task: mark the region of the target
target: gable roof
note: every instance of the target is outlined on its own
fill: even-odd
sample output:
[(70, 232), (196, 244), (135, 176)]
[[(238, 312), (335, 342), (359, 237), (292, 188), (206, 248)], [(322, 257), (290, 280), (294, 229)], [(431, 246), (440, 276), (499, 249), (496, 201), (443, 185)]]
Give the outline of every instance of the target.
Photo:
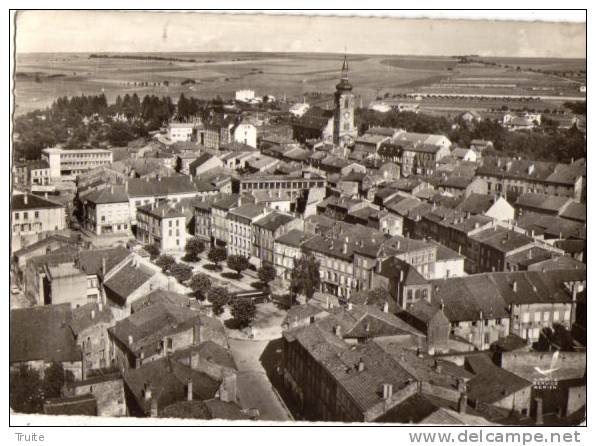
[(40, 306), (28, 308), (10, 310), (10, 363), (23, 362), (41, 360), (48, 362), (52, 361), (61, 362), (81, 361), (81, 351), (75, 342), (75, 338), (69, 326), (72, 320), (72, 315), (70, 304), (66, 304)]
[(128, 179), (128, 193), (131, 198), (139, 197), (158, 196), (164, 196), (176, 194), (187, 194), (197, 192), (195, 185), (189, 176), (183, 175), (175, 175), (167, 177), (161, 177), (157, 180), (135, 179)]
[(24, 211), (38, 209), (45, 209), (64, 208), (63, 205), (47, 199), (38, 196), (33, 194), (13, 194), (11, 197), (11, 212), (20, 211)]
[(78, 267), (88, 275), (102, 275), (103, 259), (105, 259), (106, 265), (106, 274), (108, 273), (130, 255), (130, 253), (125, 247), (117, 247), (113, 248), (109, 248), (85, 250), (79, 252), (77, 257)]
[(132, 261), (124, 266), (104, 283), (104, 288), (106, 292), (106, 296), (119, 305), (125, 305), (128, 297), (131, 294), (148, 281), (157, 273), (143, 265), (139, 265), (135, 266)]
[(93, 191), (85, 195), (84, 200), (90, 202), (97, 204), (126, 203), (128, 203), (129, 197), (127, 192), (124, 186), (110, 186), (104, 188)]

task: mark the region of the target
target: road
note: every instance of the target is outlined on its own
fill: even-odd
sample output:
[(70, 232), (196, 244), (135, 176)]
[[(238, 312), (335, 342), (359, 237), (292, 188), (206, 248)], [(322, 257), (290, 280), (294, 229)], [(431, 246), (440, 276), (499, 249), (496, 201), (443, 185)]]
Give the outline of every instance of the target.
[(244, 408), (257, 408), (260, 413), (260, 419), (272, 421), (290, 421), (291, 417), (272, 386), (260, 361), (260, 358), (269, 341), (249, 341), (230, 339), (229, 344), (239, 370), (237, 377), (237, 393), (240, 405)]

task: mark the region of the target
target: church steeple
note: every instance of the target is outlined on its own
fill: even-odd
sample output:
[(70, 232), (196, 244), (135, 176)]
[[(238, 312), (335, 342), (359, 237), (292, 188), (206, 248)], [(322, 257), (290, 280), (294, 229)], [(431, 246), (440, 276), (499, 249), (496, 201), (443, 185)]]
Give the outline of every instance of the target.
[(348, 79), (348, 70), (349, 70), (347, 58), (347, 51), (344, 56), (344, 59), (342, 67), (342, 79)]
[(348, 73), (349, 69), (347, 57), (347, 51), (344, 55), (344, 58), (341, 71), (341, 77), (340, 82), (336, 86), (337, 91), (348, 91), (352, 90), (352, 86), (349, 81), (348, 77)]

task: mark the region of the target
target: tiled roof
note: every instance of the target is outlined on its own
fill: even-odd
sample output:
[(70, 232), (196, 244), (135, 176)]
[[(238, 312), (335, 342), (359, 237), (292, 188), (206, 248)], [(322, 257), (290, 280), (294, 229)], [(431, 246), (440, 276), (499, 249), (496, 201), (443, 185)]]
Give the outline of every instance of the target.
[[(187, 359), (191, 353), (195, 352), (199, 353), (199, 357), (213, 364), (233, 370), (237, 370), (238, 368), (231, 351), (212, 341), (208, 340), (200, 343), (200, 344), (176, 351), (170, 356), (174, 359), (180, 360), (181, 359)], [(201, 316), (202, 321), (206, 320), (207, 316)]]
[(71, 311), (73, 311), (72, 320), (69, 324), (75, 336), (84, 330), (94, 325), (102, 323), (105, 324), (111, 324), (114, 319), (111, 311), (106, 305), (100, 310), (98, 304), (92, 302), (76, 308)]
[(110, 186), (90, 192), (89, 194), (85, 195), (84, 200), (97, 204), (124, 203), (128, 203), (129, 199), (128, 194), (123, 186)]
[(45, 199), (33, 194), (13, 194), (11, 197), (11, 212), (20, 211), (24, 211), (38, 209), (42, 209), (63, 208), (63, 205), (52, 201), (47, 199)]
[(473, 193), (467, 197), (455, 208), (463, 212), (469, 212), (472, 214), (484, 214), (491, 208), (494, 203), (493, 197), (483, 194)]
[(84, 416), (97, 416), (97, 401), (94, 395), (90, 394), (85, 394), (72, 397), (64, 397), (47, 399), (44, 403), (43, 408), (44, 414), (51, 415), (64, 415), (71, 416), (75, 415)]
[(495, 226), (494, 228), (485, 229), (470, 236), (471, 238), (480, 243), (482, 243), (504, 253), (507, 253), (511, 251), (533, 243), (533, 239), (524, 234), (511, 230), (503, 228), (499, 226)]
[(176, 194), (186, 194), (196, 192), (196, 188), (189, 176), (183, 175), (173, 175), (175, 176), (163, 177), (158, 180), (132, 179), (128, 180), (128, 193), (130, 197), (164, 196)]
[(103, 258), (106, 262), (106, 274), (108, 273), (130, 255), (130, 253), (125, 247), (117, 247), (113, 248), (108, 248), (85, 250), (79, 252), (77, 258), (79, 268), (88, 275), (102, 275), (102, 268)]
[(145, 398), (144, 394), (145, 386), (150, 386), (152, 398), (156, 398), (159, 411), (174, 403), (186, 400), (186, 389), (189, 379), (193, 384), (193, 399), (200, 400), (206, 400), (214, 398), (220, 386), (220, 381), (215, 380), (204, 373), (192, 369), (170, 358), (166, 357), (146, 363), (139, 368), (125, 370), (123, 377), (134, 398), (145, 413), (150, 414), (151, 400)]
[[(160, 303), (146, 307), (132, 314), (128, 317), (116, 323), (114, 327), (110, 328), (110, 333), (123, 344), (127, 346), (128, 350), (136, 356), (143, 352), (149, 357), (159, 352), (160, 342), (165, 336), (187, 330), (196, 324), (200, 324), (200, 314), (186, 307), (164, 303)], [(132, 343), (128, 342), (132, 336)]]
[(188, 296), (178, 293), (162, 289), (157, 289), (131, 303), (131, 312), (135, 313), (153, 305), (163, 304), (172, 305), (176, 305), (182, 307), (187, 307), (189, 300)]
[(266, 206), (263, 204), (248, 203), (237, 207), (229, 211), (230, 216), (231, 215), (243, 217), (249, 219), (254, 219), (260, 215), (264, 215), (265, 209), (266, 211)]
[(584, 223), (573, 221), (552, 215), (547, 215), (530, 212), (526, 212), (520, 217), (516, 221), (517, 226), (525, 229), (529, 232), (534, 230), (537, 235), (545, 234), (551, 238), (564, 239), (577, 239), (586, 240), (586, 229)]
[(508, 371), (493, 364), (489, 357), (485, 355), (470, 355), (465, 359), (476, 375), (474, 378), (467, 382), (467, 387), (468, 399), (472, 402), (480, 402), (490, 404), (496, 403), (515, 393), (532, 386), (532, 383)]
[(402, 271), (404, 272), (404, 277), (403, 284), (406, 286), (427, 284), (427, 280), (412, 266), (404, 261), (392, 256), (391, 258), (387, 259), (381, 263), (381, 269), (380, 274), (389, 278), (399, 278)]
[(166, 203), (160, 204), (155, 203), (153, 204), (149, 204), (142, 206), (137, 207), (137, 212), (150, 215), (159, 219), (170, 218), (176, 218), (185, 217), (185, 214), (177, 209), (175, 206), (170, 203)]
[(66, 304), (39, 306), (28, 308), (10, 310), (10, 363), (33, 361), (39, 360), (60, 362), (81, 361), (81, 352), (75, 341), (74, 336), (69, 326), (72, 321), (72, 315), (70, 304)]
[(142, 265), (134, 266), (132, 262), (130, 262), (124, 266), (104, 283), (106, 294), (109, 298), (119, 304), (124, 305), (129, 295), (135, 291), (153, 277), (157, 273)]
[(287, 224), (295, 219), (293, 216), (274, 211), (255, 221), (252, 225), (271, 231), (275, 231), (282, 226)]
[(292, 229), (275, 240), (275, 243), (279, 243), (287, 245), (296, 247), (300, 247), (302, 243), (314, 236), (298, 229)]

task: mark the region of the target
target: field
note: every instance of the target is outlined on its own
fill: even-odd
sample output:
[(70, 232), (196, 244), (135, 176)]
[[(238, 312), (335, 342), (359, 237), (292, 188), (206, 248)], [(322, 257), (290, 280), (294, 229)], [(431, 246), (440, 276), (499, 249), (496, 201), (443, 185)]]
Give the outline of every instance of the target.
[[(176, 98), (183, 92), (187, 95), (209, 98), (219, 95), (230, 99), (236, 90), (246, 88), (254, 89), (257, 95), (269, 95), (290, 100), (301, 100), (304, 95), (315, 92), (323, 94), (321, 102), (327, 102), (339, 77), (343, 54), (253, 53), (180, 53), (154, 54), (160, 57), (185, 60), (146, 60), (104, 57), (90, 58), (90, 54), (75, 53), (17, 55), (15, 86), (16, 113), (20, 114), (49, 105), (55, 98), (65, 95), (94, 94), (105, 93), (110, 102), (117, 96), (128, 93), (166, 95)], [(445, 57), (350, 55), (350, 77), (359, 101), (365, 105), (379, 96), (408, 93), (491, 94), (528, 94), (549, 96), (580, 97), (577, 81), (526, 71), (524, 67), (564, 70), (585, 70), (585, 61), (553, 59), (508, 59), (500, 63), (523, 67), (523, 71), (476, 64), (458, 64), (457, 59)], [(448, 107), (466, 108), (465, 100), (449, 99)], [(491, 100), (478, 106), (504, 104), (508, 101)], [(195, 84), (182, 85), (182, 81), (191, 79)], [(423, 100), (430, 104), (439, 100)]]

